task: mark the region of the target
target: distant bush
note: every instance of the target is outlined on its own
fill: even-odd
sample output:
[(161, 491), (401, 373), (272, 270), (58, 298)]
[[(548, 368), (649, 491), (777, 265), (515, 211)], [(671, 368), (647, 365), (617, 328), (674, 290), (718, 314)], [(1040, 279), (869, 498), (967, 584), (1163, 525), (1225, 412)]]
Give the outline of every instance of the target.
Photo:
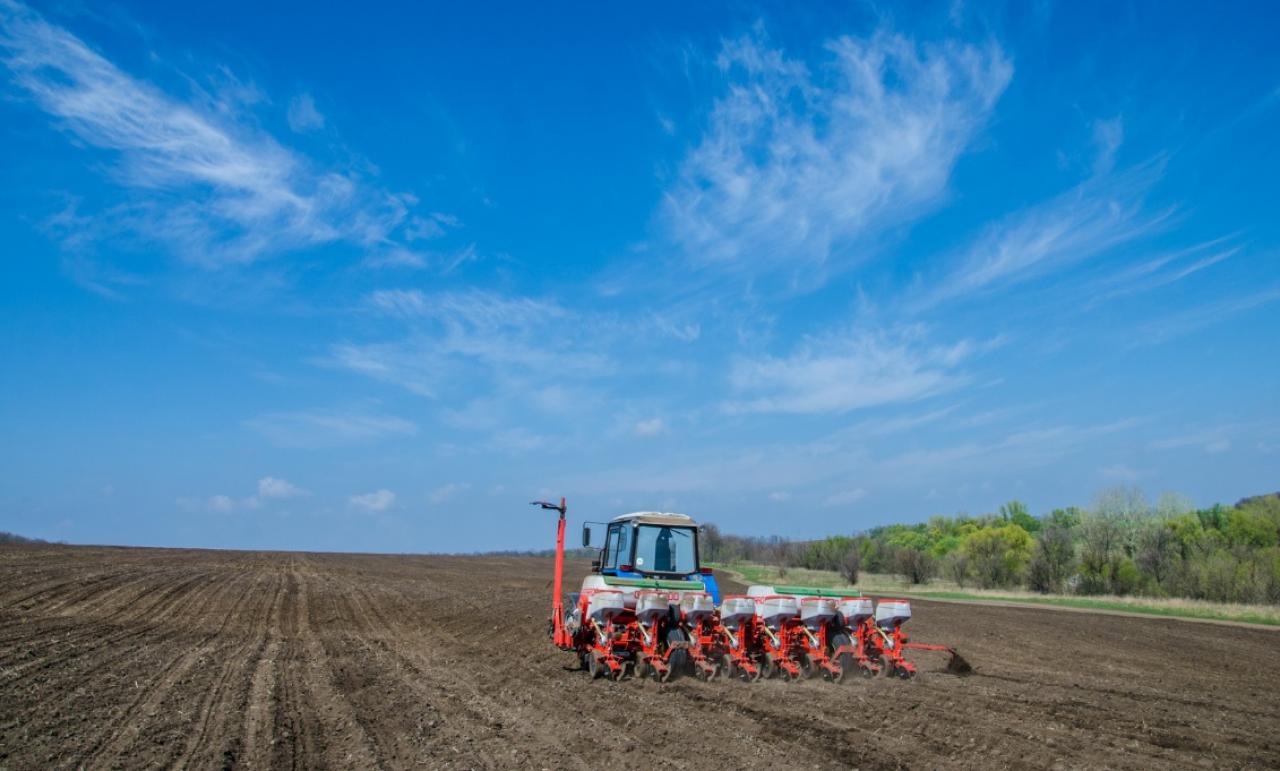
[(0, 544), (46, 544), (50, 542), (41, 539), (35, 538), (30, 538), (7, 532), (0, 531)]

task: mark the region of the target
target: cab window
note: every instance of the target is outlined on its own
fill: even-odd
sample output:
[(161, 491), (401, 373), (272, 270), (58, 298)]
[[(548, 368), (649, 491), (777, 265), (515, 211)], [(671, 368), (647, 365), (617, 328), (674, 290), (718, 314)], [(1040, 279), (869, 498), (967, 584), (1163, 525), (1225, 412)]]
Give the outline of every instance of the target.
[(639, 526), (636, 536), (635, 569), (642, 572), (688, 574), (696, 572), (698, 568), (693, 528), (650, 525)]
[(620, 525), (611, 525), (608, 529), (602, 566), (605, 568), (616, 568), (618, 563), (617, 561), (618, 549), (618, 540), (620, 529)]
[(630, 564), (633, 527), (628, 523), (620, 523), (609, 526), (606, 544), (606, 553), (603, 568), (616, 569), (622, 566)]

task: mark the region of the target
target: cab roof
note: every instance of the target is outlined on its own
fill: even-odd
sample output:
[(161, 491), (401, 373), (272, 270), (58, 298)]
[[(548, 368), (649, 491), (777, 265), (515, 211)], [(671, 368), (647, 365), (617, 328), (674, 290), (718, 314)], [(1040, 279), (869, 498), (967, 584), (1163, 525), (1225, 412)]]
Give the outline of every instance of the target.
[(662, 525), (696, 527), (696, 522), (691, 518), (683, 514), (662, 512), (633, 512), (615, 517), (610, 522), (633, 522), (641, 524), (655, 524)]

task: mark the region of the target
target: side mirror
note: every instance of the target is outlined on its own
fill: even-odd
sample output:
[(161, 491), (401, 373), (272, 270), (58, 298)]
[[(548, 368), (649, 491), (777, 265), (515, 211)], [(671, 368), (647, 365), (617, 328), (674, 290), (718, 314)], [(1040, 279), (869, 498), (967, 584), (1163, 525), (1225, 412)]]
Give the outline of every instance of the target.
[(591, 531), (589, 526), (584, 525), (582, 531), (582, 547), (587, 548), (591, 546)]

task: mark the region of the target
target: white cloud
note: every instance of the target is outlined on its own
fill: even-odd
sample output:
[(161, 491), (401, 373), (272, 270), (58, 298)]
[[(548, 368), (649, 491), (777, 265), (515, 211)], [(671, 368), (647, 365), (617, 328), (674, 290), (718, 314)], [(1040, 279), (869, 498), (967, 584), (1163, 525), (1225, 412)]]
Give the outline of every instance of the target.
[(324, 128), (325, 124), (324, 116), (317, 110), (313, 97), (308, 93), (303, 93), (290, 100), (287, 115), (288, 124), (293, 131), (299, 133), (306, 133)]
[(1106, 478), (1126, 482), (1134, 482), (1141, 478), (1145, 472), (1130, 467), (1124, 464), (1119, 463), (1104, 467), (1099, 469), (1099, 474)]
[(871, 494), (862, 486), (850, 487), (850, 479), (874, 479), (880, 488), (914, 496), (922, 491), (920, 479), (930, 479), (935, 487), (997, 471), (1004, 474), (1026, 469), (1058, 466), (1066, 456), (1095, 457), (1103, 437), (1133, 430), (1138, 420), (1126, 420), (1105, 424), (1080, 426), (1066, 424), (1030, 429), (982, 440), (969, 440), (950, 446), (931, 443), (925, 448), (892, 454), (874, 451), (839, 433), (813, 442), (781, 442), (773, 440), (752, 445), (736, 444), (714, 453), (673, 448), (673, 452), (609, 469), (592, 469), (570, 477), (565, 483), (583, 495), (609, 496), (632, 492), (645, 496), (678, 493), (720, 494), (726, 489), (763, 496), (778, 490), (805, 490), (836, 507), (849, 505)]
[(704, 136), (682, 163), (677, 183), (667, 192), (662, 219), (690, 262), (749, 273), (786, 270), (809, 273), (859, 240), (918, 215), (941, 199), (957, 158), (983, 126), (1012, 75), (1012, 66), (994, 43), (981, 48), (953, 42), (920, 45), (904, 37), (882, 31), (865, 40), (842, 36), (826, 44), (827, 59), (814, 71), (755, 37), (725, 42), (717, 63), (729, 80), (727, 93), (715, 103)]
[(449, 386), (486, 377), (502, 385), (518, 381), (521, 391), (554, 375), (557, 379), (608, 374), (608, 358), (589, 349), (600, 344), (585, 323), (554, 302), (478, 291), (427, 293), (417, 290), (378, 290), (367, 297), (368, 305), (376, 311), (405, 321), (412, 331), (406, 339), (385, 343), (344, 343), (332, 346), (330, 363), (384, 381), (394, 383), (423, 396), (436, 397)]
[(1087, 289), (1091, 299), (1087, 307), (1092, 307), (1117, 298), (1160, 288), (1179, 281), (1233, 257), (1242, 251), (1243, 247), (1228, 245), (1234, 234), (1202, 242), (1187, 247), (1163, 253), (1125, 268), (1097, 282)]
[(769, 493), (768, 498), (770, 501), (777, 502), (785, 502), (791, 499), (791, 493), (784, 491), (776, 491)]
[(429, 501), (434, 504), (439, 504), (444, 502), (469, 489), (471, 485), (464, 483), (449, 483), (433, 489), (428, 497)]
[(919, 328), (906, 328), (895, 331), (854, 331), (847, 334), (807, 340), (792, 354), (782, 357), (767, 356), (739, 359), (732, 368), (731, 384), (738, 397), (727, 405), (732, 412), (839, 413), (871, 406), (919, 400), (951, 389), (966, 381), (964, 376), (956, 372), (956, 367), (977, 349), (969, 340), (949, 346), (927, 345)]
[(234, 498), (224, 495), (215, 495), (204, 498), (198, 497), (180, 497), (175, 500), (176, 505), (183, 510), (190, 513), (216, 513), (223, 514), (232, 512), (239, 508), (248, 505), (248, 501), (237, 502)]
[(1093, 138), (1097, 152), (1094, 162), (1093, 169), (1094, 174), (1099, 176), (1110, 172), (1114, 166), (1115, 156), (1123, 140), (1124, 132), (1123, 120), (1119, 115), (1111, 119), (1094, 121), (1092, 128)]
[(643, 437), (654, 437), (667, 433), (667, 427), (664, 420), (658, 416), (650, 419), (637, 421), (634, 426), (634, 432), (636, 436)]
[(958, 266), (942, 282), (926, 291), (917, 305), (925, 306), (990, 289), (1015, 285), (1097, 256), (1113, 248), (1151, 234), (1161, 226), (1171, 212), (1144, 215), (1143, 197), (1162, 172), (1163, 163), (1151, 163), (1122, 174), (1091, 179), (1054, 198), (1008, 216), (992, 225), (958, 256)]
[(215, 495), (208, 499), (208, 505), (211, 510), (221, 512), (230, 512), (235, 508), (236, 504), (230, 497), (223, 495)]
[(1125, 341), (1130, 347), (1157, 344), (1188, 334), (1224, 321), (1234, 316), (1280, 301), (1280, 284), (1259, 291), (1224, 299), (1148, 321), (1125, 330)]
[(520, 328), (563, 318), (568, 315), (566, 310), (554, 302), (523, 297), (511, 298), (485, 291), (449, 292), (430, 294), (415, 290), (381, 290), (371, 293), (368, 298), (369, 305), (386, 314), (409, 320), (431, 319), (451, 328), (492, 331), (504, 328)]
[(528, 452), (542, 448), (550, 442), (550, 438), (533, 432), (523, 427), (517, 427), (496, 432), (489, 441), (489, 446), (500, 451), (517, 453)]
[(418, 430), (415, 424), (402, 418), (370, 411), (363, 407), (270, 413), (246, 420), (244, 425), (281, 447), (315, 448), (376, 441), (397, 436), (414, 436)]
[(384, 488), (373, 492), (350, 496), (349, 502), (356, 507), (370, 513), (387, 511), (394, 503), (397, 496), (391, 491)]
[(286, 499), (306, 495), (306, 491), (283, 479), (267, 476), (259, 480), (257, 498), (262, 499)]
[(405, 237), (408, 242), (433, 239), (444, 236), (449, 228), (456, 228), (462, 225), (456, 216), (440, 212), (431, 212), (428, 216), (412, 216), (405, 228)]
[(1228, 451), (1232, 446), (1231, 436), (1237, 433), (1242, 426), (1233, 424), (1182, 435), (1169, 437), (1149, 442), (1147, 448), (1155, 450), (1172, 450), (1193, 447), (1198, 447), (1208, 454), (1216, 454)]
[(273, 500), (281, 500), (308, 495), (309, 493), (284, 479), (267, 476), (258, 480), (256, 494), (241, 498), (235, 498), (221, 494), (210, 496), (206, 498), (196, 497), (178, 497), (175, 502), (181, 509), (193, 513), (203, 512), (228, 513), (243, 510), (250, 510), (259, 508)]
[(392, 232), (406, 219), (410, 197), (372, 188), (354, 176), (319, 169), (308, 159), (284, 147), (249, 121), (237, 122), (237, 110), (222, 97), (203, 94), (186, 102), (149, 83), (129, 76), (74, 35), (18, 2), (0, 3), (0, 58), (14, 82), (79, 142), (114, 152), (119, 162), (115, 171), (118, 181), (144, 195), (96, 216), (94, 239), (131, 232), (167, 245), (188, 262), (208, 266), (244, 263), (289, 250), (341, 240), (378, 252), (392, 245)]
[(862, 488), (854, 488), (856, 489), (847, 490), (834, 493), (826, 497), (823, 501), (823, 505), (829, 507), (834, 507), (849, 506), (863, 499), (867, 494), (866, 490)]

